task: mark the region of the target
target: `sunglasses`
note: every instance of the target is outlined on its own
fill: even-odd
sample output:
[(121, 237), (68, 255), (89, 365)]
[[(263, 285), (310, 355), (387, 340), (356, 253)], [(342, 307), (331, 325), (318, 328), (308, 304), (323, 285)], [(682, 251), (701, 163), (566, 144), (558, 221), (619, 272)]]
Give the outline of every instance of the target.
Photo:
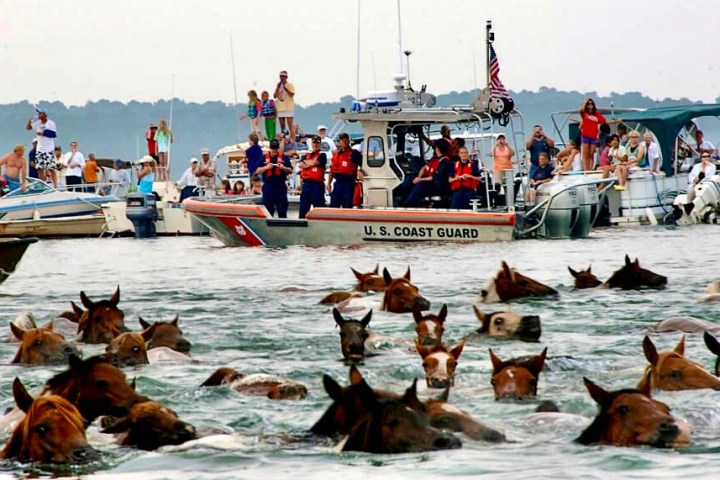
[(702, 158), (710, 158), (710, 155), (705, 154), (700, 157)]

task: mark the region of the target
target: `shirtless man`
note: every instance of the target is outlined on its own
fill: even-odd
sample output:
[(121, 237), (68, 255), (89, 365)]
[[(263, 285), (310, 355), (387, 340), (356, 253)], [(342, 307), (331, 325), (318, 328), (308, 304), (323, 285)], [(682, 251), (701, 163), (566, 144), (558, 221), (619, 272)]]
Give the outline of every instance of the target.
[(21, 187), (23, 191), (26, 190), (27, 169), (25, 160), (23, 156), (25, 152), (25, 146), (18, 144), (14, 147), (13, 151), (0, 158), (0, 169), (3, 165), (5, 166), (3, 176), (4, 180), (8, 183), (9, 191), (17, 190), (16, 189)]

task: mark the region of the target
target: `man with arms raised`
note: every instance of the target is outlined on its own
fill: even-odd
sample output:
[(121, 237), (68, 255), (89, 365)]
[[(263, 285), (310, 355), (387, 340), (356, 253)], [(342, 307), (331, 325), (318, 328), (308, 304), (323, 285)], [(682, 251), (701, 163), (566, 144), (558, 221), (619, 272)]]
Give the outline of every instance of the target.
[(21, 187), (23, 191), (27, 189), (26, 188), (27, 170), (25, 160), (23, 156), (25, 151), (25, 146), (18, 144), (14, 147), (13, 151), (0, 158), (0, 170), (4, 165), (3, 179), (7, 182), (9, 191), (13, 191)]
[(50, 176), (54, 185), (57, 189), (57, 181), (56, 162), (54, 157), (55, 139), (57, 135), (57, 129), (54, 121), (48, 119), (46, 110), (39, 108), (37, 110), (37, 121), (33, 118), (28, 119), (26, 126), (26, 130), (35, 130), (38, 140), (36, 159), (36, 163), (40, 179), (44, 181)]

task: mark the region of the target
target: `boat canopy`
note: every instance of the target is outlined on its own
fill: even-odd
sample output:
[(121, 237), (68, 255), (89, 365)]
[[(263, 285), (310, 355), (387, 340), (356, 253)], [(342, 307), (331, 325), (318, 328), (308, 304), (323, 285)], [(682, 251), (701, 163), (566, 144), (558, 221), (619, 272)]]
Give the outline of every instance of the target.
[(695, 118), (711, 116), (720, 116), (720, 104), (699, 104), (695, 105), (681, 105), (677, 106), (652, 108), (640, 111), (626, 112), (621, 115), (624, 122), (637, 122), (653, 132), (658, 139), (661, 150), (663, 161), (662, 168), (668, 176), (673, 174), (673, 151), (676, 143), (676, 139), (683, 127)]

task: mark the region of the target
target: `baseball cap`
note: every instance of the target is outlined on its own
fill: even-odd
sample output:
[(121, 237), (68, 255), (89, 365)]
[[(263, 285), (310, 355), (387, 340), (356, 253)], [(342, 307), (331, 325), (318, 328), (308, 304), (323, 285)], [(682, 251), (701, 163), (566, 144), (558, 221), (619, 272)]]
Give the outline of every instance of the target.
[(202, 148), (200, 151), (201, 155), (210, 155), (210, 150), (207, 148)]
[(190, 163), (198, 163), (198, 159), (194, 157), (192, 159), (191, 157)]
[(139, 163), (145, 163), (152, 162), (155, 160), (149, 155), (144, 155), (139, 161)]
[(283, 76), (287, 77), (288, 75), (287, 71), (286, 70), (282, 70), (281, 72), (280, 70), (279, 76)]
[(123, 163), (121, 159), (116, 159), (115, 158), (114, 163), (118, 165), (122, 165), (122, 163)]
[(47, 114), (47, 110), (43, 108), (39, 107), (37, 107), (36, 110), (37, 113)]
[(276, 139), (274, 139), (270, 141), (269, 147), (272, 149), (278, 149), (280, 145), (280, 142)]
[(321, 124), (317, 126), (317, 130), (327, 130), (327, 127), (325, 125)]

